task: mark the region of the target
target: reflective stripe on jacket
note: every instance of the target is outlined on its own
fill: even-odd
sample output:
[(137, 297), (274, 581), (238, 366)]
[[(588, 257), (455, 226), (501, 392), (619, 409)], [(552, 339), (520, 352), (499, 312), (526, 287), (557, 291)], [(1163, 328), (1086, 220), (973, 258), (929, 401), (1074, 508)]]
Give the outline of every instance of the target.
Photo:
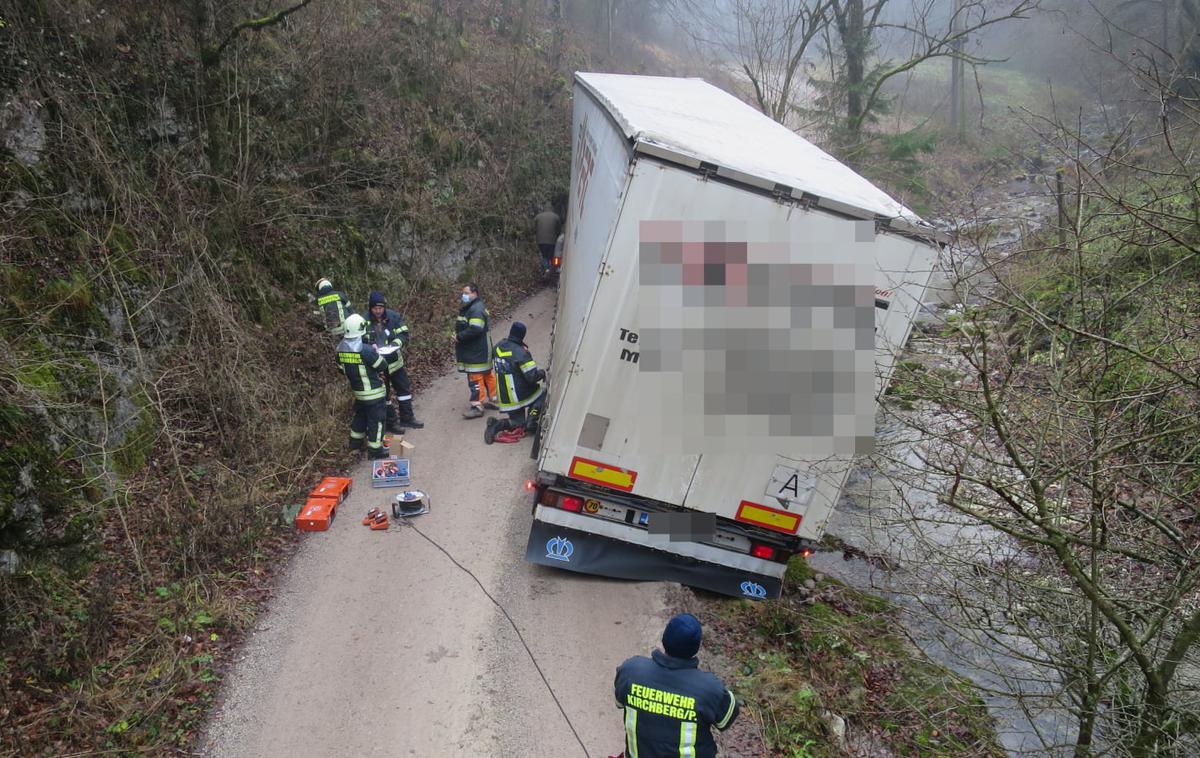
[(354, 314), (354, 310), (347, 296), (343, 293), (327, 289), (318, 293), (317, 304), (321, 307), (324, 314), (326, 329), (339, 334), (343, 332), (343, 323), (348, 316)]
[(458, 339), (455, 350), (457, 370), (461, 373), (484, 373), (491, 369), (491, 344), (489, 332), (489, 314), (481, 298), (477, 298), (471, 302), (463, 304), (456, 320), (456, 335)]
[(678, 659), (654, 649), (651, 657), (639, 656), (628, 659), (617, 669), (614, 685), (616, 701), (625, 714), (626, 758), (716, 758), (716, 746), (711, 733), (712, 726), (724, 731), (735, 721), (739, 710), (736, 698), (715, 675), (698, 669), (698, 658)]
[(539, 381), (546, 375), (536, 364), (527, 348), (521, 343), (505, 338), (494, 347), (492, 367), (496, 378), (499, 410), (509, 412), (531, 405), (541, 397), (545, 388)]
[(386, 363), (372, 345), (364, 342), (359, 350), (354, 350), (347, 340), (343, 340), (337, 345), (336, 360), (347, 378), (356, 401), (371, 401), (386, 398), (386, 389), (381, 373), (386, 370)]

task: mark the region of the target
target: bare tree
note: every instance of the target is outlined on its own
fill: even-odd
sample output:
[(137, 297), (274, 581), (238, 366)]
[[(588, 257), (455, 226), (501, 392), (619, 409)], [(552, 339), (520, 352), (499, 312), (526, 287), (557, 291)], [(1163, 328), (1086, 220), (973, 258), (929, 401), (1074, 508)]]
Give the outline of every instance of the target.
[[(830, 53), (840, 60), (838, 77), (833, 83), (835, 93), (842, 101), (840, 109), (843, 139), (850, 146), (860, 141), (862, 130), (882, 103), (885, 84), (890, 80), (915, 68), (922, 63), (937, 58), (953, 58), (974, 66), (994, 62), (988, 56), (966, 52), (963, 42), (991, 26), (1027, 18), (1037, 7), (1038, 0), (965, 0), (956, 4), (952, 13), (941, 17), (936, 11), (939, 6), (930, 0), (919, 0), (907, 17), (897, 21), (888, 21), (891, 0), (831, 0), (836, 49)], [(907, 46), (906, 52), (895, 58), (877, 55), (884, 36)]]
[(1140, 72), (1147, 109), (1124, 129), (1141, 137), (1096, 142), (1085, 119), (1035, 118), (1038, 135), (1056, 149), (1070, 187), (1063, 246), (1053, 230), (1016, 249), (990, 249), (985, 237), (954, 263), (957, 289), (980, 304), (963, 312), (924, 360), (906, 364), (896, 377), (903, 392), (928, 404), (898, 415), (920, 440), (883, 453), (907, 497), (902, 515), (924, 546), (917, 554), (937, 567), (921, 591), (941, 600), (922, 604), (995, 655), (1027, 664), (1019, 675), (1007, 668), (996, 687), (1022, 699), (1039, 671), (1056, 674), (1039, 692), (1074, 719), (1069, 749), (1077, 756), (1120, 753), (1140, 757), (1195, 754), (1200, 726), (1200, 441), (1200, 355), (1194, 337), (1200, 322), (1192, 304), (1200, 276), (1200, 240), (1196, 235), (1200, 111), (1190, 101), (1162, 109), (1174, 83), (1156, 79), (1151, 68)]
[[(824, 84), (827, 115), (835, 121), (843, 148), (861, 143), (862, 131), (885, 101), (885, 86), (890, 80), (934, 58), (949, 58), (972, 67), (994, 61), (984, 54), (970, 52), (965, 41), (996, 24), (1028, 18), (1039, 0), (960, 0), (948, 14), (931, 0), (919, 0), (903, 12), (890, 0), (733, 0), (721, 8), (696, 0), (670, 0), (669, 10), (703, 47), (716, 51), (748, 78), (757, 104), (767, 114), (782, 124), (802, 106), (800, 85), (816, 77), (806, 73), (805, 64), (827, 63), (832, 71)], [(901, 52), (893, 54), (882, 50), (892, 46)]]
[(802, 110), (805, 100), (802, 89), (809, 79), (809, 70), (819, 61), (814, 44), (830, 20), (831, 0), (733, 0), (723, 7), (699, 0), (667, 0), (666, 9), (680, 26), (705, 50), (716, 53), (721, 59), (718, 64), (739, 71), (751, 85), (755, 102), (764, 113), (776, 121), (796, 127), (795, 115)]

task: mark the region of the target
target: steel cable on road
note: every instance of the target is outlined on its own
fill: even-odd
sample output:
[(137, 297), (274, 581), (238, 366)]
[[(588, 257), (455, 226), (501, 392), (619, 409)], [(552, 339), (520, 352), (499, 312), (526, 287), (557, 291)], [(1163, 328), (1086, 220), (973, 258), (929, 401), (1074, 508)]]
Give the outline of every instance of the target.
[(433, 539), (420, 530), (415, 524), (407, 520), (401, 520), (400, 524), (405, 527), (410, 528), (445, 555), (454, 565), (471, 577), (487, 597), (502, 613), (512, 627), (547, 689), (586, 757), (591, 758), (590, 754), (579, 734), (565, 710), (530, 648), (513, 619), (505, 608), (487, 589), (472, 571), (457, 561), (449, 552)]

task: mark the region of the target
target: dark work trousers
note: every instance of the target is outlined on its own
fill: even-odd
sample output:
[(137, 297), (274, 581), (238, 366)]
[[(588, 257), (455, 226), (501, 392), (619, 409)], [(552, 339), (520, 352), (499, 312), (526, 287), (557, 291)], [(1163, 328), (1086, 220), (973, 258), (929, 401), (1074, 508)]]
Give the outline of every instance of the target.
[(389, 370), (389, 381), (397, 401), (402, 402), (412, 400), (412, 389), (411, 382), (404, 367)]
[(536, 426), (537, 420), (543, 410), (546, 398), (544, 393), (539, 399), (530, 405), (507, 413), (507, 419), (500, 425), (505, 429), (515, 429), (527, 425), (527, 431), (531, 431)]
[(375, 400), (354, 402), (354, 415), (351, 423), (350, 442), (351, 447), (356, 449), (360, 447), (364, 438), (369, 452), (375, 454), (383, 453), (383, 431), (388, 404), (385, 398)]

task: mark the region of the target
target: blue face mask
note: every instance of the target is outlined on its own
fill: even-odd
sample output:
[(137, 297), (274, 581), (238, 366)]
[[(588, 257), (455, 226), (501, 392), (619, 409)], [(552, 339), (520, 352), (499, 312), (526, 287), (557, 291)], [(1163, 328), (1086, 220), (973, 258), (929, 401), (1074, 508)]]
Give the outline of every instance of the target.
[(461, 298), (463, 303), (469, 303), (471, 300), (470, 294), (466, 293), (462, 293)]

